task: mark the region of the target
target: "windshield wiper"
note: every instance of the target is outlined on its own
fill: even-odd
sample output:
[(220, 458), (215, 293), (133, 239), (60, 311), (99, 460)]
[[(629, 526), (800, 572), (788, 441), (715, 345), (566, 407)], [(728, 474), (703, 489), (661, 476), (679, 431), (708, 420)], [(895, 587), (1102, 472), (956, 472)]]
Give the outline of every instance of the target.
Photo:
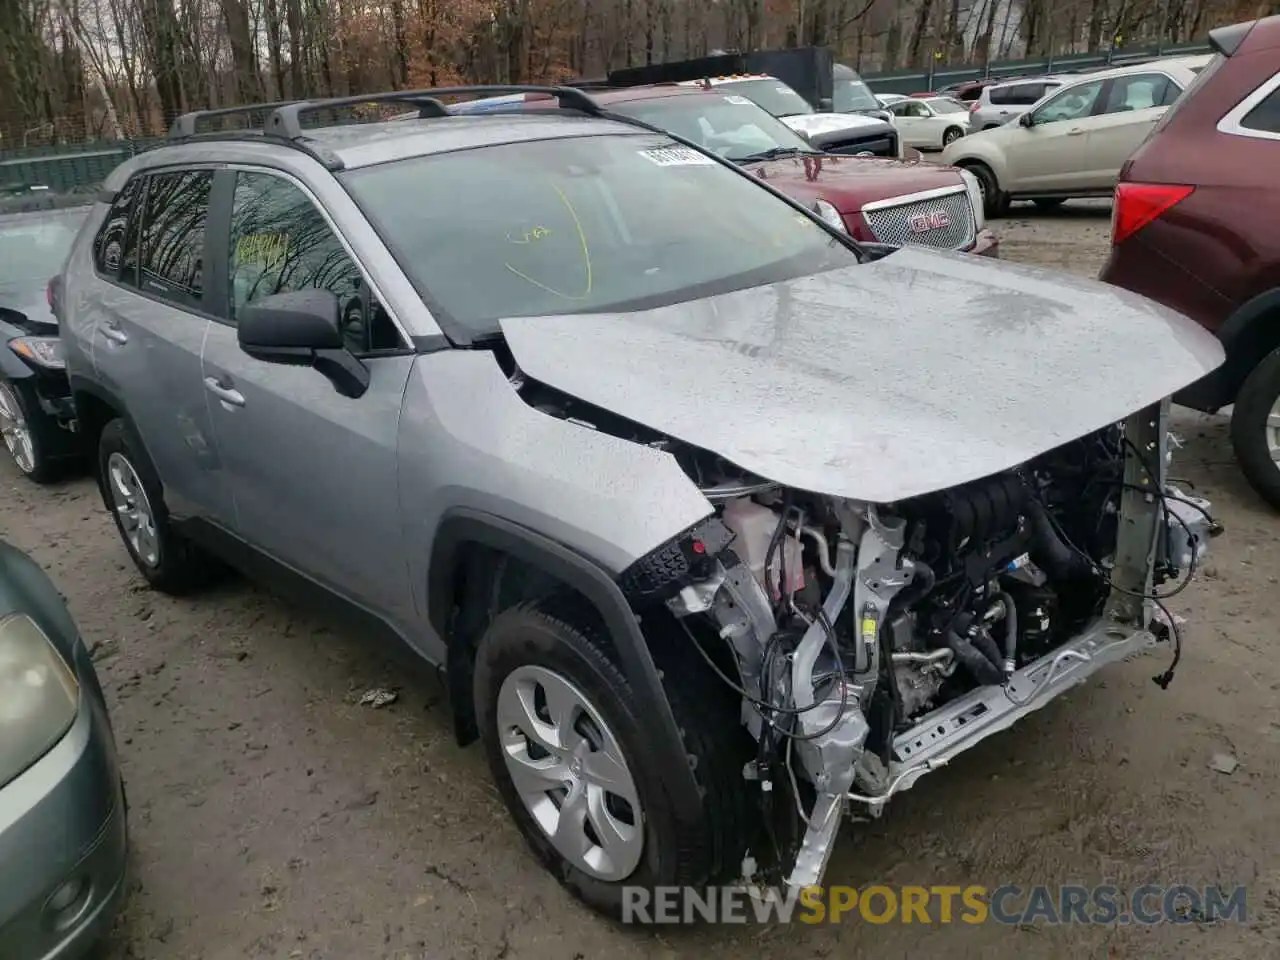
[(819, 151), (805, 149), (800, 147), (790, 147), (778, 146), (761, 152), (733, 158), (735, 162), (742, 163), (772, 160), (803, 154), (817, 154)]

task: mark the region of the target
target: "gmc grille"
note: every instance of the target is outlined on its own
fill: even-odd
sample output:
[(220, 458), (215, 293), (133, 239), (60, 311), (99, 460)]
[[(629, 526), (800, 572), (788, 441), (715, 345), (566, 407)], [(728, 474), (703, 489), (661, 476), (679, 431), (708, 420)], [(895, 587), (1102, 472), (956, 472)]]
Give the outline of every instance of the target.
[(946, 249), (969, 248), (976, 241), (976, 223), (968, 192), (962, 186), (956, 192), (926, 199), (904, 198), (906, 202), (863, 210), (862, 214), (877, 241), (895, 245), (917, 245)]

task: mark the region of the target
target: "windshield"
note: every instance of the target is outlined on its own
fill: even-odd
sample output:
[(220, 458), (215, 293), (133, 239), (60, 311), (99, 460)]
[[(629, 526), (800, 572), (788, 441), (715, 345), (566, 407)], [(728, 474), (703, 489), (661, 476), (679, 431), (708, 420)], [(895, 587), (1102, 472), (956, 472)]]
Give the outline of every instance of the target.
[(855, 112), (881, 109), (879, 102), (864, 81), (851, 79), (836, 79), (833, 83), (833, 112)]
[(967, 107), (957, 101), (946, 98), (927, 99), (928, 105), (933, 109), (935, 113), (944, 114), (965, 113), (969, 112)]
[(740, 81), (731, 84), (732, 92), (749, 98), (775, 117), (783, 117), (812, 114), (816, 111), (803, 97), (790, 87), (775, 78), (763, 78), (758, 80)]
[(428, 305), (438, 313), (453, 337), (464, 341), (498, 332), (499, 318), (642, 309), (808, 275), (858, 263), (856, 254), (806, 215), (706, 155), (661, 136), (617, 134), (523, 142), (410, 158), (350, 171), (340, 177)]
[(46, 212), (0, 218), (0, 285), (41, 287), (60, 270), (79, 228), (80, 222), (58, 218)]
[(800, 136), (748, 98), (734, 94), (708, 94), (693, 96), (676, 96), (652, 100), (620, 102), (609, 106), (614, 112), (638, 119), (690, 140), (727, 159), (741, 161), (774, 151), (793, 150), (808, 153), (816, 152)]

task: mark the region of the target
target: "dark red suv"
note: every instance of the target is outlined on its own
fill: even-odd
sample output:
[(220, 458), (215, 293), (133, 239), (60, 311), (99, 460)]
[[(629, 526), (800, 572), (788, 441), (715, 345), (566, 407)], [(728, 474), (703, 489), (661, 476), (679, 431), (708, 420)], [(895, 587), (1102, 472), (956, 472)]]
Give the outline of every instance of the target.
[(1120, 171), (1112, 217), (1112, 251), (1100, 278), (1157, 300), (1187, 315), (1216, 334), (1226, 347), (1227, 363), (1174, 398), (1180, 403), (1210, 413), (1234, 403), (1231, 431), (1236, 456), (1249, 481), (1266, 500), (1280, 510), (1280, 228), (1280, 15), (1212, 30), (1209, 39), (1217, 54)]

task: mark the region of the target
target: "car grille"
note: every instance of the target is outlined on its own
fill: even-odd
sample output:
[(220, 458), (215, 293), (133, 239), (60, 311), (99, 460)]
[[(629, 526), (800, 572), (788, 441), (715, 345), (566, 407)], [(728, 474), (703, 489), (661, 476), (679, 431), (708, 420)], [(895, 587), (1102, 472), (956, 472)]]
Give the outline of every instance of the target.
[(975, 219), (968, 192), (962, 188), (953, 193), (921, 200), (911, 200), (897, 205), (880, 207), (861, 211), (877, 242), (896, 245), (917, 245), (948, 249), (966, 248), (974, 244), (976, 231)]

